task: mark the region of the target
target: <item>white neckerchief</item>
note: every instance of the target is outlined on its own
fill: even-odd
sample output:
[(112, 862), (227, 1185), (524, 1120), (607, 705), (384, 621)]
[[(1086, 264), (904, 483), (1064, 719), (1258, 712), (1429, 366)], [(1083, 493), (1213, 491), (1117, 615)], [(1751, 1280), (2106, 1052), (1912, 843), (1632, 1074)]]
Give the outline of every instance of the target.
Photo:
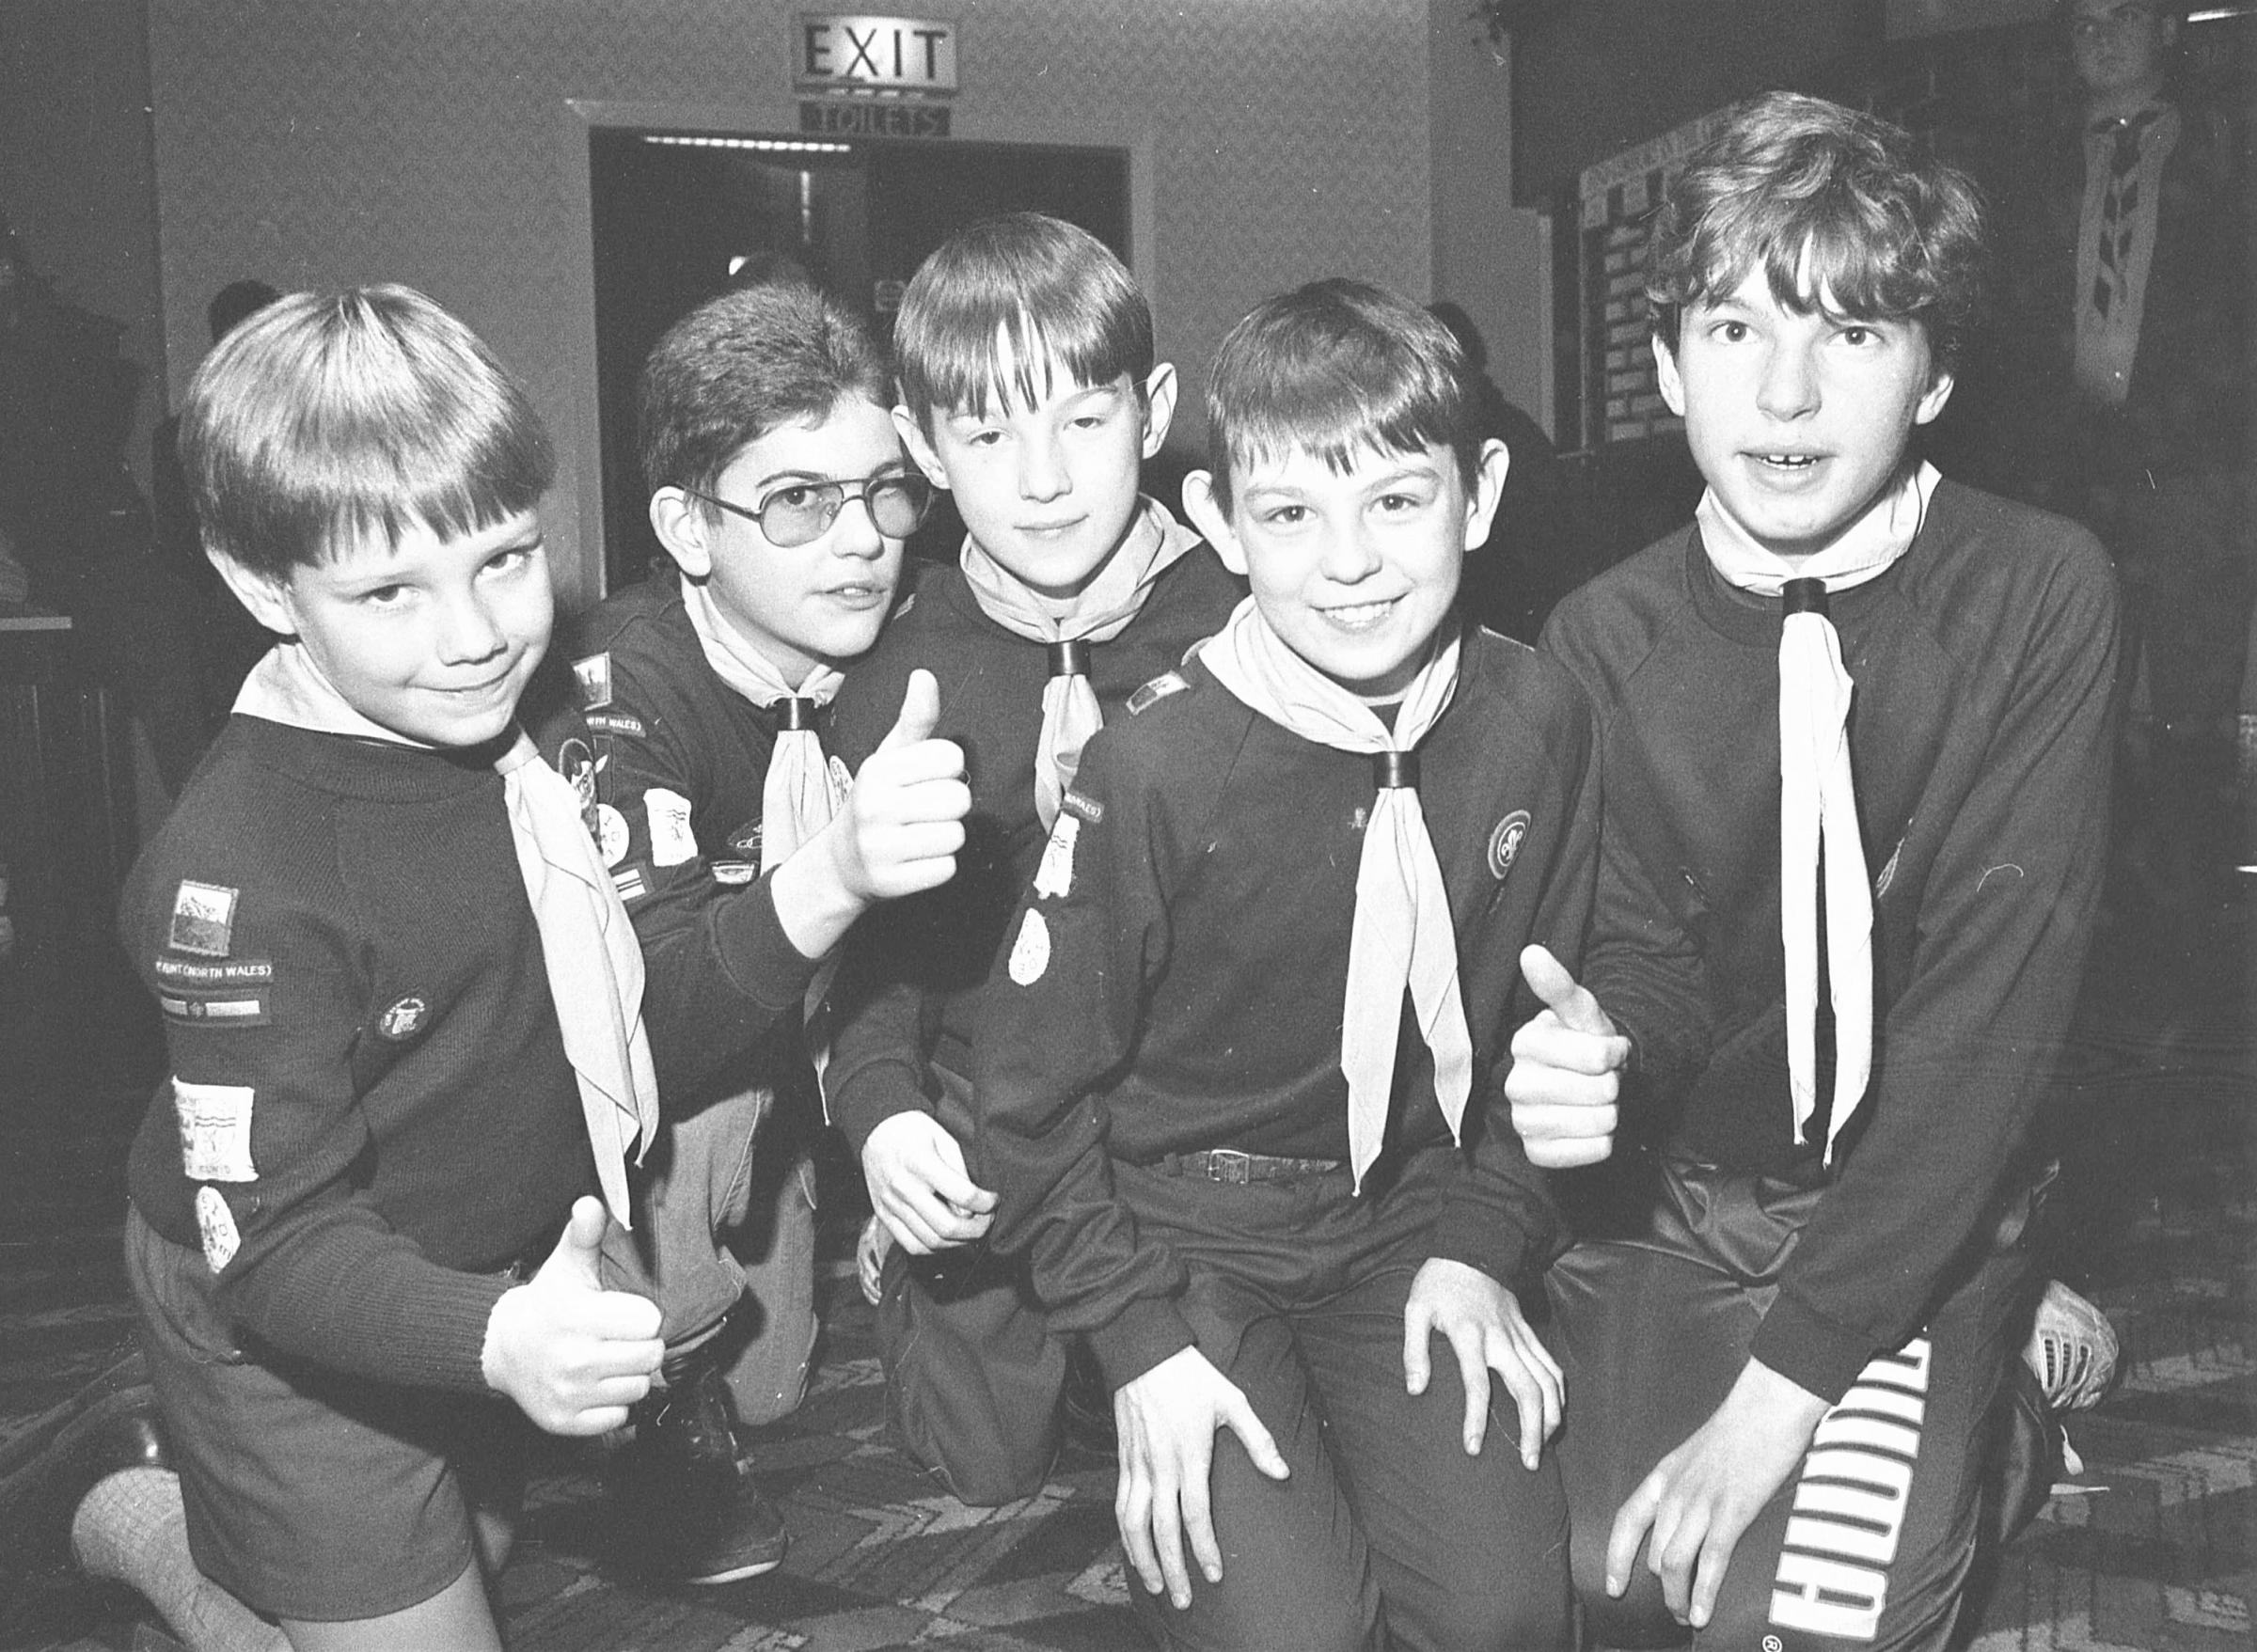
[[(1381, 785), (1365, 831), (1358, 869), (1343, 1021), (1341, 1066), (1348, 1082), (1350, 1165), (1356, 1187), (1381, 1150), (1389, 1111), (1402, 1003), (1406, 988), (1433, 1059), (1436, 1098), (1454, 1136), (1459, 1135), (1471, 1084), (1473, 1049), (1460, 993), (1457, 951), (1447, 895), (1414, 783)], [(1275, 634), (1250, 598), (1240, 603), (1223, 630), (1200, 648), (1199, 657), (1222, 684), (1253, 711), (1311, 742), (1345, 752), (1411, 754), (1451, 702), (1458, 681), (1460, 644), (1454, 628), (1440, 641), (1406, 689), (1391, 730), (1369, 706), (1292, 652)]]
[(1199, 537), (1147, 496), (1122, 543), (1083, 590), (1063, 602), (1034, 590), (967, 536), (959, 563), (977, 606), (994, 621), (1016, 635), (1051, 646), (1051, 673), (1044, 688), (1034, 778), (1038, 813), (1046, 832), (1054, 825), (1064, 794), (1073, 781), (1082, 747), (1102, 724), (1102, 712), (1088, 677), (1087, 646), (1112, 640), (1136, 617), (1160, 574), (1194, 546)]
[(1816, 608), (1791, 600), (1779, 644), (1781, 917), (1791, 1092), (1795, 1139), (1800, 1141), (1815, 1109), (1818, 883), (1823, 873), (1826, 967), (1835, 1018), (1836, 1071), (1823, 1157), (1830, 1165), (1837, 1140), (1864, 1100), (1871, 1067), (1873, 1004), (1871, 946), (1872, 903), (1859, 826), (1846, 723), (1854, 688), (1841, 658), (1839, 637), (1823, 608), (1824, 594), (1856, 587), (1881, 575), (1911, 549), (1940, 473), (1924, 462), (1889, 489), (1827, 546), (1794, 563), (1756, 543), (1709, 490), (1696, 510), (1704, 548), (1717, 574), (1734, 587), (1771, 598), (1799, 581), (1816, 582)]
[[(763, 786), (761, 871), (768, 873), (829, 824), (844, 799), (822, 751), (819, 735), (813, 726), (796, 726), (797, 707), (782, 713)], [(707, 587), (686, 576), (680, 581), (686, 611), (709, 665), (728, 687), (763, 709), (797, 700), (819, 708), (834, 700), (842, 680), (840, 672), (818, 662), (798, 685), (792, 685), (769, 660), (740, 637), (713, 602)]]
[[(647, 1151), (658, 1125), (657, 1090), (641, 1010), (645, 973), (640, 947), (586, 824), (574, 788), (540, 759), (530, 740), (519, 730), (511, 749), (495, 765), (504, 780), (504, 802), (520, 873), (536, 924), (565, 1053), (575, 1072), (605, 1203), (623, 1229), (632, 1226), (624, 1163)], [(292, 727), (376, 740), (413, 749), (433, 749), (376, 725), (347, 703), (300, 642), (285, 641), (272, 648), (246, 677), (233, 711)]]

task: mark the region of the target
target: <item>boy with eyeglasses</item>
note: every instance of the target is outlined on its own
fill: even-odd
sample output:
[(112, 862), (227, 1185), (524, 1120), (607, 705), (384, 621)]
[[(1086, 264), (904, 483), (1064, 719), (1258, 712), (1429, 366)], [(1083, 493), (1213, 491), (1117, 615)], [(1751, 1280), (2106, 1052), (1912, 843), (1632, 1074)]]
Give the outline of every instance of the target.
[[(644, 366), (639, 433), (653, 525), (679, 576), (651, 578), (603, 602), (576, 627), (568, 647), (577, 710), (549, 719), (543, 749), (579, 789), (590, 826), (639, 939), (649, 976), (647, 1013), (666, 1123), (637, 1193), (635, 1235), (615, 1235), (606, 1256), (661, 1304), (667, 1350), (661, 1387), (637, 1413), (635, 1438), (614, 1461), (612, 1479), (623, 1550), (646, 1570), (691, 1582), (725, 1582), (772, 1569), (786, 1548), (782, 1519), (742, 1471), (735, 1424), (774, 1421), (802, 1397), (814, 1334), (813, 1174), (804, 1147), (819, 1123), (801, 1012), (824, 957), (871, 899), (926, 889), (951, 876), (968, 799), (958, 748), (929, 737), (935, 703), (929, 676), (908, 683), (891, 728), (854, 780), (820, 746), (842, 666), (871, 647), (892, 605), (905, 541), (929, 506), (930, 488), (906, 459), (889, 416), (891, 380), (882, 353), (860, 322), (812, 288), (797, 284), (734, 291), (701, 307), (669, 330)], [(757, 1329), (731, 1323), (747, 1291), (758, 1301)]]

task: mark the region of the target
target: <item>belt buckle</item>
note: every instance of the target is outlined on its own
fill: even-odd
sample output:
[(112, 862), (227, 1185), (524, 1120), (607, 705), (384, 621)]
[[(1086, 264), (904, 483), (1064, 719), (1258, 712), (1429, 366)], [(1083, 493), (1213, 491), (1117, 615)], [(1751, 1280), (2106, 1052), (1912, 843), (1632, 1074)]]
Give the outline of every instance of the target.
[(1251, 1184), (1253, 1156), (1248, 1152), (1233, 1149), (1209, 1149), (1207, 1156), (1207, 1176), (1209, 1180), (1233, 1185), (1245, 1186)]

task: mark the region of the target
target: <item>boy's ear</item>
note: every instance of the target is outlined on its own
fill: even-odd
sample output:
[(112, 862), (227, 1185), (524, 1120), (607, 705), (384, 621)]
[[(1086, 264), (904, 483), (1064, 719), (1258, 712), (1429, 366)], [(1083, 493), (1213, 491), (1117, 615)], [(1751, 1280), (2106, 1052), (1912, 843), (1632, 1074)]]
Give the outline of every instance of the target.
[(649, 519), (656, 537), (687, 576), (705, 579), (712, 571), (712, 557), (708, 538), (712, 526), (702, 507), (682, 489), (671, 485), (655, 490), (649, 502)]
[(1931, 385), (1916, 406), (1915, 424), (1925, 424), (1933, 420), (1941, 412), (1948, 401), (1955, 383), (1953, 375), (1947, 370), (1938, 370), (1934, 374)]
[(1177, 395), (1177, 376), (1172, 364), (1163, 362), (1156, 365), (1143, 384), (1144, 432), (1141, 453), (1145, 460), (1159, 453), (1170, 425)]
[(1492, 437), (1483, 443), (1476, 461), (1473, 489), (1468, 496), (1464, 543), (1467, 553), (1486, 544), (1509, 468), (1509, 452), (1503, 441)]
[(1202, 469), (1189, 472), (1183, 483), (1182, 501), (1186, 513), (1229, 571), (1242, 577), (1247, 575), (1247, 563), (1243, 549), (1214, 493), (1212, 474)]
[(891, 409), (891, 416), (898, 435), (909, 456), (934, 487), (946, 491), (950, 484), (938, 454), (921, 421), (911, 409), (904, 405), (896, 405)]
[(287, 584), (251, 568), (222, 552), (207, 549), (206, 556), (228, 588), (247, 611), (263, 627), (282, 637), (293, 637), (299, 632)]
[(1666, 404), (1674, 415), (1681, 418), (1685, 412), (1683, 386), (1672, 348), (1658, 331), (1649, 337), (1655, 362), (1659, 387)]

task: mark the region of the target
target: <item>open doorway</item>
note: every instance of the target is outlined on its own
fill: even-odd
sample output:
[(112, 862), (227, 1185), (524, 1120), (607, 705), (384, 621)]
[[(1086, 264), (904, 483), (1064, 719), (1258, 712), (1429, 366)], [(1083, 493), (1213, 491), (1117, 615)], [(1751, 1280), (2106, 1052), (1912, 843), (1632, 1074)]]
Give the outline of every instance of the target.
[[(662, 551), (649, 527), (636, 448), (636, 386), (641, 363), (665, 328), (693, 307), (740, 282), (792, 265), (888, 330), (903, 287), (922, 260), (955, 229), (996, 212), (1022, 209), (1045, 212), (1077, 224), (1129, 260), (1129, 156), (1122, 149), (1021, 145), (915, 143), (602, 127), (589, 137), (606, 590), (637, 580)], [(954, 513), (939, 509), (919, 536), (920, 546), (955, 547)]]

